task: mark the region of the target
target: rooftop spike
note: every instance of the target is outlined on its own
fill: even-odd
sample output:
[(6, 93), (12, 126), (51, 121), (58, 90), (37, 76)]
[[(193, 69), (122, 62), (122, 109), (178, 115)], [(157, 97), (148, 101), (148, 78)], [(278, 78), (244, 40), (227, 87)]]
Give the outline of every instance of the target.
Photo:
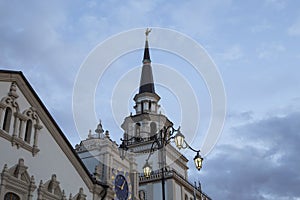
[(151, 65), (151, 61), (150, 57), (148, 41), (148, 36), (151, 31), (151, 29), (147, 28), (145, 32), (146, 37), (144, 53), (143, 64), (141, 77), (140, 82), (139, 94), (146, 92), (153, 93), (155, 93), (153, 77)]
[(152, 29), (147, 28), (145, 32), (146, 38), (144, 52), (143, 64), (147, 63), (151, 63), (150, 55), (149, 50), (148, 40), (148, 36)]

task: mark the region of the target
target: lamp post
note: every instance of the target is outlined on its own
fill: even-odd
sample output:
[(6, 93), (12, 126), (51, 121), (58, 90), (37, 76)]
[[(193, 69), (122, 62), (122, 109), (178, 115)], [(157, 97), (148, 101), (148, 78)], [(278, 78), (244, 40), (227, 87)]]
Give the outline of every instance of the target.
[[(161, 165), (162, 175), (162, 199), (165, 200), (165, 176), (164, 178), (165, 168), (166, 164), (164, 158), (164, 151), (165, 146), (169, 144), (173, 139), (174, 141), (176, 146), (179, 150), (181, 149), (185, 149), (187, 148), (195, 152), (196, 152), (196, 156), (194, 158), (195, 166), (199, 171), (202, 167), (202, 163), (203, 159), (200, 154), (200, 150), (197, 150), (193, 148), (185, 141), (185, 136), (181, 133), (180, 128), (174, 130), (173, 126), (169, 126), (162, 129), (156, 134), (150, 137), (150, 140), (153, 140), (150, 151), (145, 164), (143, 167), (144, 176), (148, 178), (150, 177), (152, 169), (151, 168), (150, 164), (148, 162), (150, 158), (154, 151), (159, 150), (160, 150), (161, 154), (161, 159), (162, 167)], [(138, 141), (143, 141), (143, 138), (137, 137), (133, 137), (131, 138), (126, 140), (121, 138), (122, 143), (119, 147), (120, 158), (124, 159), (126, 155), (126, 151), (128, 150), (127, 144), (125, 143), (133, 140)]]

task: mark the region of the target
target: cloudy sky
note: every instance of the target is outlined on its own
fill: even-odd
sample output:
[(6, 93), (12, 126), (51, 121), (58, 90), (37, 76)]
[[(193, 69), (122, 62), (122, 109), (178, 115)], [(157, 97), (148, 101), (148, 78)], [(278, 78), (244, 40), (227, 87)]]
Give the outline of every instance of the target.
[[(227, 114), (224, 129), (216, 146), (205, 158), (203, 169), (198, 173), (190, 162), (190, 174), (194, 175), (192, 181), (201, 181), (203, 190), (214, 199), (266, 199), (271, 200), (300, 199), (300, 158), (298, 154), (300, 148), (300, 2), (295, 0), (266, 0), (244, 1), (223, 0), (217, 1), (115, 1), (50, 1), (8, 1), (0, 0), (0, 69), (20, 70), (23, 72), (70, 141), (74, 145), (79, 142), (80, 138), (74, 123), (72, 109), (72, 98), (74, 85), (82, 63), (93, 49), (108, 38), (121, 32), (137, 28), (154, 27), (168, 28), (189, 36), (203, 47), (217, 66), (224, 83), (227, 99)], [(100, 83), (95, 94), (96, 110), (96, 118), (101, 118), (105, 129), (110, 130), (112, 137), (117, 141), (122, 133), (111, 114), (111, 91), (116, 84), (111, 80), (119, 80), (122, 75), (117, 67), (124, 66), (126, 73), (140, 65), (142, 51), (138, 51), (116, 60), (106, 72), (107, 79)], [(202, 135), (209, 122), (209, 108), (209, 94), (203, 95), (203, 100), (199, 100), (202, 94), (197, 94), (197, 87), (191, 82), (191, 87), (196, 91), (197, 101), (202, 112), (195, 138)], [(161, 104), (170, 119), (174, 119), (176, 126), (181, 122), (173, 111), (177, 104), (169, 101), (178, 94), (169, 92), (168, 85), (157, 87), (162, 100)], [(172, 67), (176, 58), (169, 57), (162, 52), (154, 51), (150, 55), (153, 61)], [(188, 71), (180, 73), (188, 80), (192, 80), (193, 72)], [(93, 119), (90, 128), (94, 129), (98, 120)], [(126, 99), (125, 105), (132, 106), (132, 101)], [(171, 97), (164, 100), (164, 94)], [(193, 142), (194, 146), (199, 147), (197, 142)], [(137, 91), (129, 91), (132, 95)]]

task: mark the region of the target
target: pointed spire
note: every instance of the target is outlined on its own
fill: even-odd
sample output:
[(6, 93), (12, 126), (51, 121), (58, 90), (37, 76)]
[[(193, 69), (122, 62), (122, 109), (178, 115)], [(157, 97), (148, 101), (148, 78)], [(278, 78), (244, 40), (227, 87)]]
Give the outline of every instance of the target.
[(140, 82), (139, 94), (146, 92), (153, 93), (155, 93), (153, 78), (152, 70), (151, 65), (151, 61), (150, 57), (148, 40), (148, 36), (151, 31), (151, 29), (147, 28), (145, 32), (146, 37), (144, 53), (143, 64), (141, 77)]

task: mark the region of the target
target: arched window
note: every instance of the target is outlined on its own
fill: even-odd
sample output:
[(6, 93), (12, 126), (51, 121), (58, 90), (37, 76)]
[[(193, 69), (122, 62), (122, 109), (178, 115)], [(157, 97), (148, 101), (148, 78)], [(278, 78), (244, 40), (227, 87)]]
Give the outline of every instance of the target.
[(20, 200), (20, 197), (17, 195), (13, 193), (9, 192), (5, 194), (4, 200)]
[(25, 142), (30, 143), (31, 136), (32, 126), (32, 121), (31, 120), (27, 120), (25, 133), (25, 137), (24, 138)]
[(151, 122), (150, 127), (150, 135), (152, 136), (156, 134), (157, 132), (157, 127), (155, 122)]
[(136, 123), (135, 126), (135, 135), (136, 137), (140, 137), (140, 128), (141, 124), (140, 123)]
[(7, 107), (5, 113), (3, 124), (3, 125), (2, 129), (7, 132), (9, 132), (11, 120), (12, 115), (12, 111), (11, 108)]
[(144, 113), (144, 101), (141, 101), (141, 113)]
[(141, 200), (145, 200), (146, 198), (145, 191), (144, 190), (140, 190), (139, 193), (139, 199)]
[(188, 196), (189, 195), (185, 194), (185, 200), (188, 200)]

